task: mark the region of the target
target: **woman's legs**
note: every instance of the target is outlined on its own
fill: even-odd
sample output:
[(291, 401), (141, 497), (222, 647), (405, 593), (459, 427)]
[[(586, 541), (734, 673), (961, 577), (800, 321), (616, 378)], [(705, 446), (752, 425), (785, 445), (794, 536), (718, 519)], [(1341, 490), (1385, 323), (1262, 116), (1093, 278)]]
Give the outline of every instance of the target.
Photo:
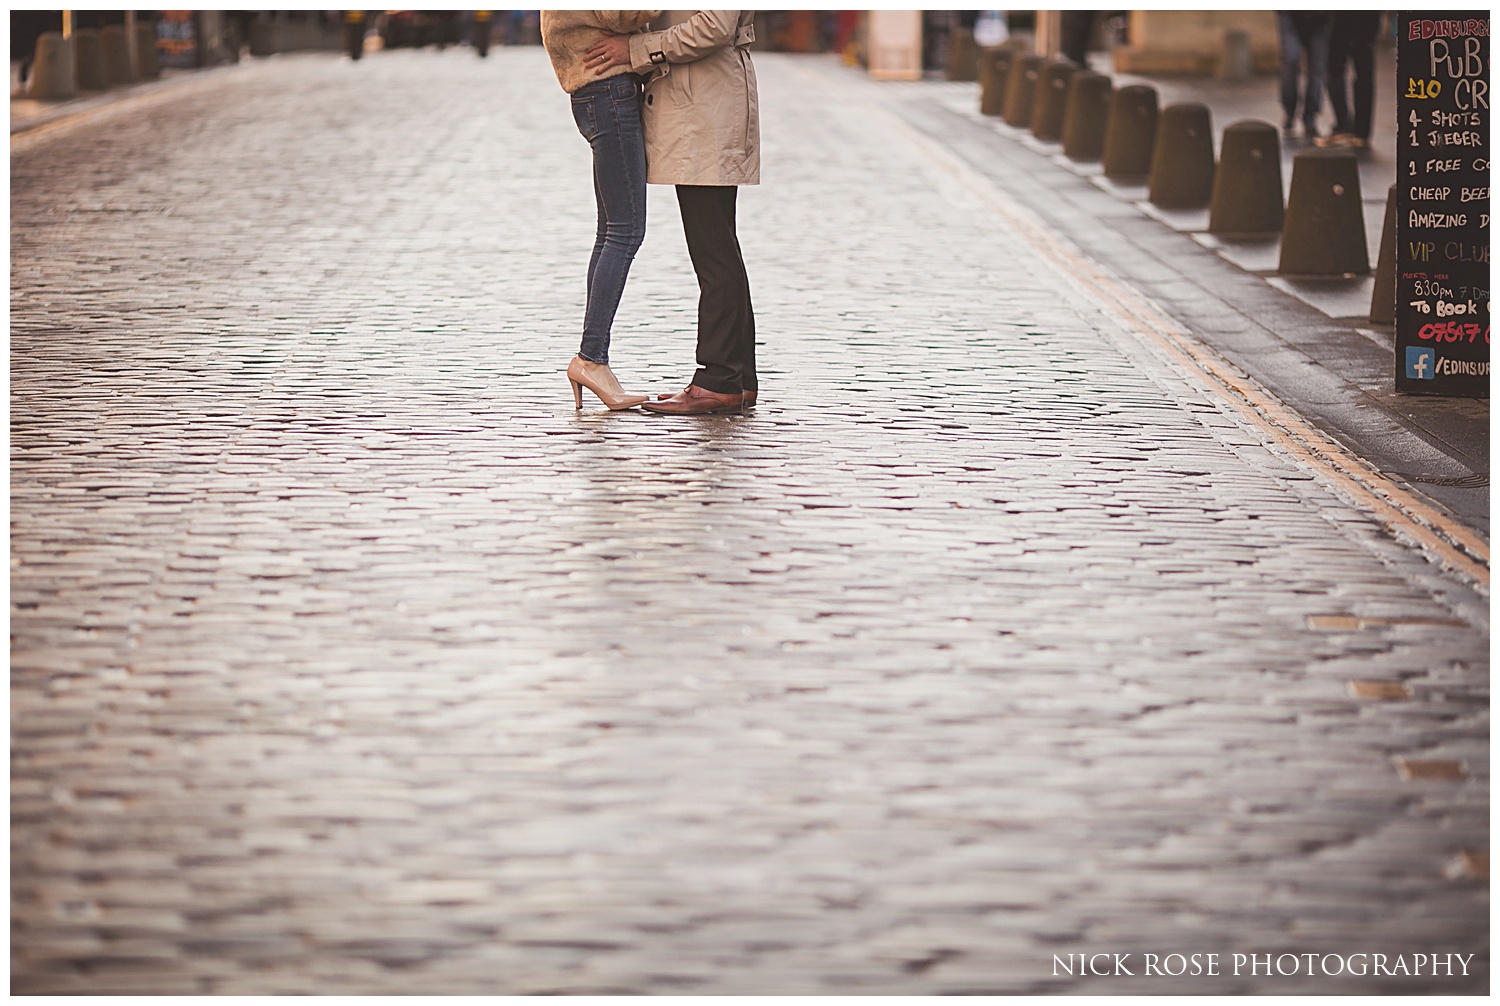
[(634, 256), (644, 239), (646, 218), (646, 163), (641, 122), (638, 83), (633, 75), (620, 75), (587, 85), (571, 95), (575, 121), (593, 149), (594, 184), (598, 218), (595, 241), (587, 273), (587, 301), (579, 356), (591, 362), (607, 364), (611, 329)]

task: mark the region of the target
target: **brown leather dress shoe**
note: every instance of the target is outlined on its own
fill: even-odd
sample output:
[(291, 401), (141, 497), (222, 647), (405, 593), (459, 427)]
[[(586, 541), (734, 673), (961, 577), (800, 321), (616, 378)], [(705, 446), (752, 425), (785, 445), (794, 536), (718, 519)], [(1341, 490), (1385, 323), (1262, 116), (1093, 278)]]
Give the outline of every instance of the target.
[[(755, 407), (758, 397), (758, 391), (745, 391), (743, 394), (743, 407), (747, 409)], [(673, 393), (662, 393), (657, 396), (659, 400), (666, 400), (675, 397)]]
[(718, 394), (690, 384), (684, 391), (668, 397), (646, 402), (641, 406), (646, 410), (663, 414), (690, 415), (731, 412), (739, 413), (743, 410), (744, 394)]

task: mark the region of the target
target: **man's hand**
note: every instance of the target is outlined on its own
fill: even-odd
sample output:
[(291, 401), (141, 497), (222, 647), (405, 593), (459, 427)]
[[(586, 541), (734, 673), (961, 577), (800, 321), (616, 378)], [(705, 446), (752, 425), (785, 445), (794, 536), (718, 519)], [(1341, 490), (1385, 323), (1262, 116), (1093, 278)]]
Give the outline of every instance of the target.
[(621, 65), (629, 67), (630, 63), (630, 50), (629, 37), (625, 35), (608, 35), (593, 46), (585, 54), (585, 66), (593, 70), (597, 76), (612, 67)]

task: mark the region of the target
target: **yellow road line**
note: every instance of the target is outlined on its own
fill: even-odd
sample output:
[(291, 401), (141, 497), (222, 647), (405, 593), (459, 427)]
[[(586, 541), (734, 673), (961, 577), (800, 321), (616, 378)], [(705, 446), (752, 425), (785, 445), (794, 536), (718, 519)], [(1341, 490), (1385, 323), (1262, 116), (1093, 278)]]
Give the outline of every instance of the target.
[[(1102, 291), (1117, 297), (1116, 304), (1134, 319), (1133, 330), (1155, 343), (1184, 369), (1206, 375), (1215, 383), (1202, 382), (1293, 457), (1315, 469), (1328, 482), (1379, 519), (1392, 532), (1412, 539), (1446, 566), (1488, 587), (1489, 545), (1473, 531), (1399, 485), (1341, 447), (1223, 359), (1174, 326), (1108, 278), (1096, 274), (1090, 279)], [(1085, 268), (1083, 260), (1069, 259), (1058, 262), (1072, 268)]]

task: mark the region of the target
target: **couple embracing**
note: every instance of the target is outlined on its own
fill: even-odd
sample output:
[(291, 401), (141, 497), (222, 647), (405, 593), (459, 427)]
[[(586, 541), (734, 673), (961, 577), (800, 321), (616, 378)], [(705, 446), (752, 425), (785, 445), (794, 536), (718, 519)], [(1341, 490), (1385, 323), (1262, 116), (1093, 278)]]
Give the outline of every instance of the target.
[[(592, 149), (598, 226), (587, 275), (587, 296), (581, 348), (566, 370), (578, 408), (582, 408), (582, 388), (589, 388), (612, 411), (640, 405), (653, 412), (684, 415), (742, 411), (756, 403), (755, 328), (748, 281), (737, 238), (735, 217), (737, 186), (759, 182), (758, 100), (755, 77), (746, 46), (754, 39), (751, 11), (542, 11), (542, 38), (563, 89), (570, 94), (575, 122)], [(633, 258), (645, 235), (646, 183), (675, 185), (688, 251), (699, 285), (697, 369), (687, 389), (655, 397), (625, 393), (609, 368), (610, 332)]]

